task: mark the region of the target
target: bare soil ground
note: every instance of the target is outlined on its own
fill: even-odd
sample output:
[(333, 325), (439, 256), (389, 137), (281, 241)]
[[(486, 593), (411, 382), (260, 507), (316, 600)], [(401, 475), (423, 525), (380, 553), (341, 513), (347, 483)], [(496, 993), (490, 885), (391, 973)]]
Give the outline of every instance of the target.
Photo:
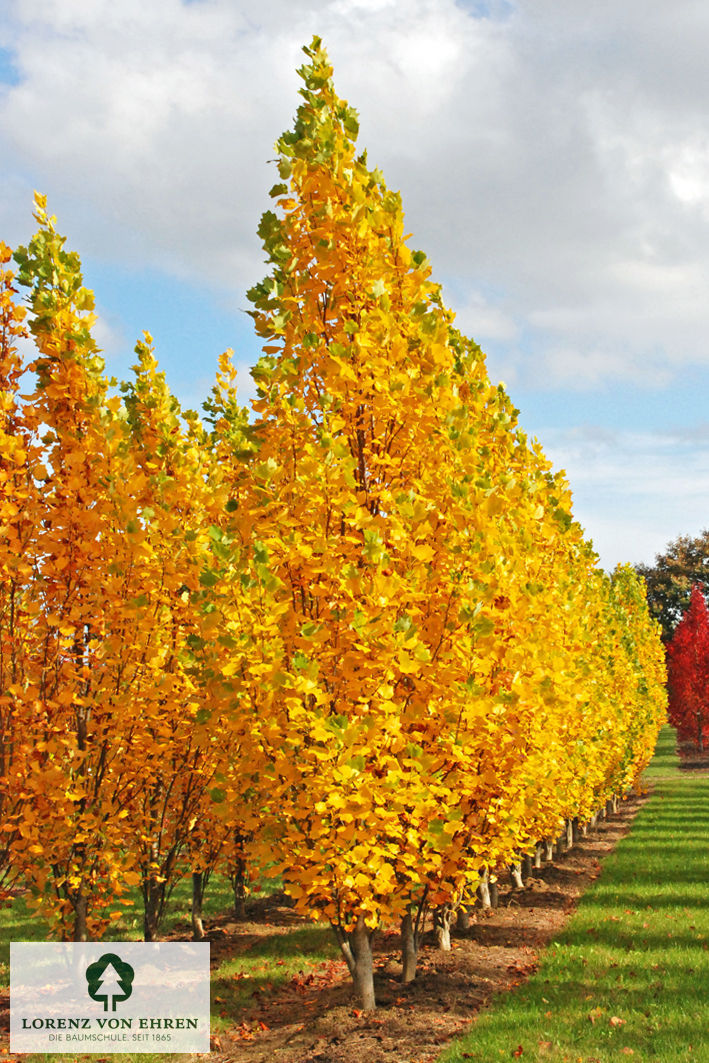
[[(424, 936), (416, 981), (404, 987), (399, 981), (399, 935), (395, 929), (377, 935), (374, 944), (378, 1009), (374, 1014), (361, 1014), (354, 1000), (345, 962), (329, 961), (312, 968), (304, 957), (303, 970), (281, 988), (256, 989), (236, 1015), (233, 1027), (213, 1037), (211, 1063), (432, 1063), (450, 1040), (466, 1030), (496, 994), (512, 990), (536, 969), (539, 951), (565, 924), (587, 886), (598, 876), (603, 858), (627, 832), (644, 797), (635, 796), (622, 803), (617, 814), (599, 822), (599, 827), (557, 860), (534, 873), (522, 891), (501, 880), (499, 907), (492, 911), (472, 910), (469, 930), (452, 932), (453, 946), (449, 953), (438, 950), (431, 930)], [(304, 924), (281, 894), (248, 905), (248, 922), (216, 921), (209, 926), (213, 967), (247, 950), (267, 936), (292, 932)], [(9, 1059), (9, 997), (0, 995), (0, 1058)]]

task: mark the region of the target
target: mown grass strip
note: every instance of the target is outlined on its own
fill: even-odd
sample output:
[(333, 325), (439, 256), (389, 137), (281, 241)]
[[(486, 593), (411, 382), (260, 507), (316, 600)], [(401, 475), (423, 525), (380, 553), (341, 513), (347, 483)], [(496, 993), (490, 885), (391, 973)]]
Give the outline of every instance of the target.
[(628, 835), (604, 862), (602, 875), (584, 895), (568, 926), (543, 954), (537, 974), (513, 993), (499, 997), (479, 1016), (470, 1033), (442, 1054), (438, 1063), (457, 1063), (515, 1058), (548, 1063), (617, 1063), (622, 1060), (709, 1063), (709, 776), (680, 772), (674, 749), (674, 731), (666, 727), (661, 734), (655, 757), (646, 775), (654, 791), (639, 813)]

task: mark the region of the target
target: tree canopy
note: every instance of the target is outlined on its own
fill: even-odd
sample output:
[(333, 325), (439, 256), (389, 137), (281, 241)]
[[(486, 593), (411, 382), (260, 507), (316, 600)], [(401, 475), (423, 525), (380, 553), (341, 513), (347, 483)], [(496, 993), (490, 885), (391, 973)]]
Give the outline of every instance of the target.
[(684, 535), (669, 543), (664, 552), (656, 555), (654, 565), (635, 565), (636, 570), (643, 579), (647, 589), (647, 597), (651, 615), (657, 619), (661, 626), (663, 642), (667, 643), (671, 637), (675, 628), (689, 604), (691, 591), (694, 584), (709, 590), (709, 530), (705, 530), (695, 537)]

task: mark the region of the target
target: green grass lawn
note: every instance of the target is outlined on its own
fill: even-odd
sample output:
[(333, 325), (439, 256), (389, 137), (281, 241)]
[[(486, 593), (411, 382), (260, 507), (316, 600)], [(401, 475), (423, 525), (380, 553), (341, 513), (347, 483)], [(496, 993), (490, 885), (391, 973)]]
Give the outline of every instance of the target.
[(653, 794), (640, 811), (628, 835), (604, 862), (601, 876), (585, 894), (565, 930), (543, 954), (538, 971), (524, 986), (496, 1000), (481, 1014), (468, 1035), (444, 1052), (438, 1063), (453, 1063), (516, 1058), (547, 1063), (618, 1063), (622, 1060), (709, 1063), (709, 776), (680, 772), (674, 749), (674, 731), (666, 727), (646, 777), (653, 787)]

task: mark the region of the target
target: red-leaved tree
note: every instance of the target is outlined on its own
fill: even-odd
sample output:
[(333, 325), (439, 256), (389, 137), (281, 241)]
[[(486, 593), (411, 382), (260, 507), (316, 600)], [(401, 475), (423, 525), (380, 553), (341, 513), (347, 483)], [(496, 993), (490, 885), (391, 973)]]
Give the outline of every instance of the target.
[(705, 599), (699, 586), (695, 584), (692, 589), (689, 607), (678, 624), (667, 648), (669, 701), (669, 719), (677, 729), (680, 739), (692, 740), (701, 752), (709, 735), (709, 613)]

